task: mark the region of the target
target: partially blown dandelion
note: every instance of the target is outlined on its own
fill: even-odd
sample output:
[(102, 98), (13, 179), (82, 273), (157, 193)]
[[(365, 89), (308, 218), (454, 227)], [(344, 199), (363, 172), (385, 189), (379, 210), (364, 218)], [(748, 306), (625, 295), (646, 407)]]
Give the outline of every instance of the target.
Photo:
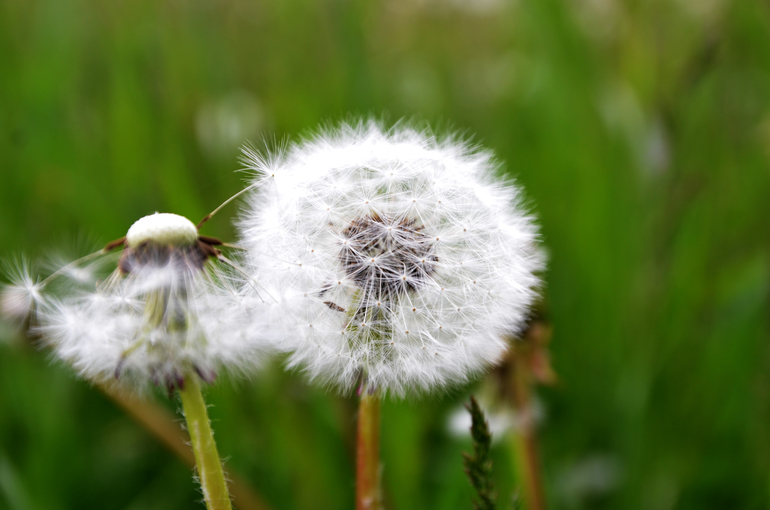
[[(261, 329), (262, 306), (246, 310), (241, 304), (226, 267), (231, 262), (220, 252), (221, 241), (199, 234), (196, 226), (184, 217), (166, 213), (142, 217), (132, 225), (125, 237), (107, 245), (103, 250), (63, 267), (40, 283), (20, 271), (14, 285), (4, 288), (0, 305), (6, 315), (17, 315), (34, 309), (38, 325), (35, 329), (42, 339), (86, 378), (103, 383), (117, 380), (141, 388), (151, 382), (168, 389), (169, 393), (179, 390), (205, 501), (210, 510), (230, 509), (230, 500), (201, 392), (200, 380), (211, 383), (221, 369), (244, 372), (254, 368), (268, 349), (264, 338), (252, 333)], [(97, 281), (92, 277), (109, 254), (122, 247), (116, 268), (105, 280)], [(57, 298), (47, 294), (47, 286), (64, 278), (70, 280)]]
[(452, 139), (440, 141), (416, 130), (397, 128), (384, 133), (374, 122), (330, 130), (267, 160), (247, 149), (246, 158), (258, 189), (240, 223), (244, 245), (248, 248), (251, 266), (262, 282), (282, 295), (282, 318), (291, 366), (302, 367), (312, 379), (346, 390), (364, 378), (368, 386), (399, 394), (416, 389), (425, 390), (461, 382), (498, 360), (507, 347), (503, 335), (520, 328), (539, 280), (534, 273), (542, 267), (542, 257), (536, 245), (537, 229), (520, 204), (519, 190), (494, 176), (498, 167), (489, 154)]
[[(194, 374), (211, 383), (219, 370), (248, 371), (258, 364), (265, 350), (259, 342), (247, 341), (240, 308), (233, 306), (234, 291), (228, 293), (230, 276), (217, 259), (223, 258), (217, 246), (222, 243), (214, 238), (199, 235), (194, 224), (185, 218), (174, 214), (158, 213), (142, 218), (133, 224), (125, 237), (107, 246), (105, 253), (119, 247), (123, 248), (114, 271), (94, 288), (71, 292), (38, 310), (42, 338), (54, 347), (58, 355), (69, 362), (85, 377), (102, 382), (117, 380), (140, 387), (150, 382), (172, 389), (183, 386), (186, 376)], [(255, 313), (252, 319), (259, 322), (259, 314)]]

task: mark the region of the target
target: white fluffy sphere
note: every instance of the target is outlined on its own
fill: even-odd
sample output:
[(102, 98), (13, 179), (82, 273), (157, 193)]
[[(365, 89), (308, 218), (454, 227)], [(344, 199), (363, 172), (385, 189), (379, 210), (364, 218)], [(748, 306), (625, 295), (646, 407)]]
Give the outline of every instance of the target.
[(426, 133), (398, 126), (387, 132), (372, 122), (330, 129), (266, 160), (250, 150), (245, 151), (249, 167), (255, 172), (255, 189), (239, 224), (252, 276), (279, 301), (277, 319), (291, 367), (301, 367), (310, 378), (346, 391), (360, 382), (397, 395), (460, 383), (499, 360), (507, 346), (503, 336), (516, 331), (524, 321), (540, 280), (534, 273), (543, 268), (543, 257), (537, 245), (537, 228), (520, 203), (519, 189), (496, 176), (498, 166), (490, 154), (453, 139), (438, 140)]

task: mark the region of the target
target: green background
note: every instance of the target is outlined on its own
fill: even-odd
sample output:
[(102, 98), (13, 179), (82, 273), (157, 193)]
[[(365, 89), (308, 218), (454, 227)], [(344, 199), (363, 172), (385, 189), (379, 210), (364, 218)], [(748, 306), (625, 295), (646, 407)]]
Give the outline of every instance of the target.
[[(456, 129), (495, 151), (525, 190), (539, 221), (550, 260), (545, 293), (547, 316), (554, 329), (551, 348), (559, 384), (539, 391), (543, 462), (551, 509), (758, 509), (770, 506), (770, 163), (770, 5), (758, 0), (323, 0), (319, 1), (89, 0), (0, 0), (0, 256), (38, 258), (65, 246), (75, 255), (123, 235), (134, 220), (153, 211), (172, 211), (197, 220), (243, 186), (238, 146), (247, 139), (261, 147), (301, 136), (321, 123), (362, 115), (427, 121), (441, 133)], [(0, 343), (0, 509), (202, 509), (189, 469), (96, 390), (6, 328)], [(221, 381), (207, 395), (221, 452), (274, 509), (340, 509), (353, 507), (352, 400), (329, 394), (274, 366), (252, 381)], [(469, 440), (447, 433), (447, 420), (473, 386), (433, 398), (384, 405), (382, 457), (389, 509), (470, 509), (472, 495), (462, 472), (460, 452), (470, 450)], [(503, 441), (494, 448), (497, 485), (505, 504), (515, 488), (507, 446)], [(232, 239), (233, 205), (205, 226), (202, 233)], [(173, 410), (178, 404), (159, 393), (156, 400)]]

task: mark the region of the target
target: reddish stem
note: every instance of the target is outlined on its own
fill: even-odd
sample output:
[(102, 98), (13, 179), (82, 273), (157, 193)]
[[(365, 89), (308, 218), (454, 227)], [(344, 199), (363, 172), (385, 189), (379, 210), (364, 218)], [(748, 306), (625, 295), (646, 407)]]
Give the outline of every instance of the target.
[(517, 428), (514, 432), (516, 453), (518, 460), (518, 469), (522, 479), (528, 510), (546, 510), (546, 506), (542, 480), (537, 437), (533, 415), (531, 392), (532, 379), (526, 361), (520, 356), (513, 356), (513, 372), (511, 378), (512, 389), (511, 393), (513, 406), (519, 418)]
[(382, 510), (382, 500), (380, 484), (380, 399), (379, 392), (370, 393), (364, 389), (361, 396), (359, 407), (357, 441), (356, 509), (357, 510)]

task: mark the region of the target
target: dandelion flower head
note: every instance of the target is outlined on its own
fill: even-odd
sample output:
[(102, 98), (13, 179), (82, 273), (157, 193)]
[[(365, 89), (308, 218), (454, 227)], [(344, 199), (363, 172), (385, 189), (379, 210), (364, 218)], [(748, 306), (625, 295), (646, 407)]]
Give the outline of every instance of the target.
[(522, 209), (519, 189), (497, 177), (498, 166), (489, 153), (452, 138), (440, 140), (425, 132), (399, 126), (385, 131), (375, 121), (329, 129), (266, 159), (250, 149), (245, 151), (246, 162), (255, 175), (250, 204), (240, 220), (242, 241), (248, 253), (250, 271), (279, 297), (281, 313), (277, 315), (285, 348), (290, 352), (289, 367), (299, 367), (312, 379), (344, 391), (361, 383), (397, 395), (462, 383), (498, 360), (507, 347), (502, 335), (518, 330), (525, 318), (539, 282), (535, 273), (544, 266), (533, 219)]
[[(167, 213), (157, 213), (137, 220), (122, 239), (110, 244), (96, 260), (87, 263), (103, 265), (103, 258), (114, 249), (122, 247), (115, 269), (106, 278), (88, 286), (72, 284), (63, 295), (46, 300), (37, 312), (39, 324), (37, 330), (46, 342), (53, 346), (58, 356), (69, 362), (86, 378), (104, 382), (116, 379), (140, 388), (150, 381), (171, 390), (184, 385), (184, 377), (194, 373), (210, 383), (222, 368), (244, 373), (257, 365), (265, 350), (244, 327), (243, 309), (234, 305), (237, 295), (232, 285), (230, 272), (221, 263), (220, 240), (198, 234), (197, 226), (184, 217)], [(260, 319), (259, 310), (250, 310), (250, 320), (257, 323)]]

